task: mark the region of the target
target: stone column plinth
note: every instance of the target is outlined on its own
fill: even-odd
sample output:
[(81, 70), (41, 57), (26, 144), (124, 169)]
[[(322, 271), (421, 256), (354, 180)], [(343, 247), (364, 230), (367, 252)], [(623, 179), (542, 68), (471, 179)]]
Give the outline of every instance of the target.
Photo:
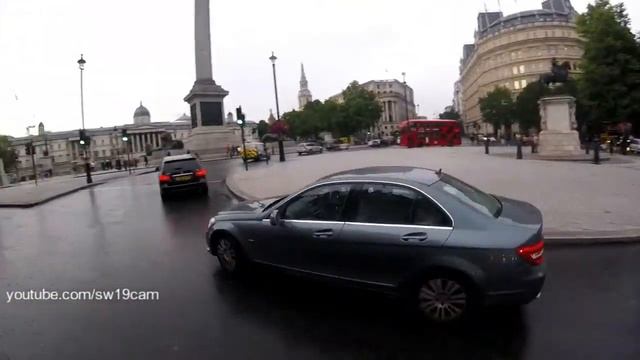
[(555, 96), (551, 97), (546, 97), (539, 100), (539, 105), (541, 121), (541, 131), (539, 135), (539, 146), (538, 148), (540, 156), (570, 156), (582, 154), (577, 130), (576, 132), (577, 124), (575, 118), (575, 98), (568, 96)]

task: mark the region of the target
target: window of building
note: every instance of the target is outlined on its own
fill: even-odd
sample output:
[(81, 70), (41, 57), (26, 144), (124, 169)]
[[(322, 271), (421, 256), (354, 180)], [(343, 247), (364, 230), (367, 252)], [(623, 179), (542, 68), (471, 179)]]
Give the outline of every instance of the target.
[(517, 54), (515, 53), (517, 52), (511, 52), (510, 57), (511, 55), (511, 59), (515, 59)]
[(104, 145), (104, 139), (101, 139), (101, 145)]
[(376, 86), (377, 89), (380, 89), (380, 85), (378, 83)]
[(62, 144), (59, 143), (58, 146), (58, 150), (62, 149)]
[(518, 90), (520, 89), (520, 85), (519, 80), (518, 82), (517, 80), (513, 82), (514, 89)]
[(388, 84), (388, 87), (391, 88), (392, 88), (392, 84)]
[(527, 85), (527, 81), (528, 80), (524, 79), (520, 81), (521, 88), (524, 89)]
[(521, 74), (525, 73), (525, 65), (520, 65), (519, 68), (519, 73)]
[(519, 74), (518, 73), (518, 68), (517, 66), (513, 66), (512, 69), (512, 73), (515, 75)]
[(106, 150), (102, 150), (102, 156), (105, 157), (106, 155)]

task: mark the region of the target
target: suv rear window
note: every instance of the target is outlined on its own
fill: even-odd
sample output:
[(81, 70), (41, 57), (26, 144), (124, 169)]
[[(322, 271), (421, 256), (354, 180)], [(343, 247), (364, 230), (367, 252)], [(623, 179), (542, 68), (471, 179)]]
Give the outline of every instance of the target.
[(164, 162), (162, 171), (169, 173), (174, 172), (180, 170), (194, 171), (200, 168), (199, 163), (194, 159), (188, 159), (184, 160), (179, 160)]

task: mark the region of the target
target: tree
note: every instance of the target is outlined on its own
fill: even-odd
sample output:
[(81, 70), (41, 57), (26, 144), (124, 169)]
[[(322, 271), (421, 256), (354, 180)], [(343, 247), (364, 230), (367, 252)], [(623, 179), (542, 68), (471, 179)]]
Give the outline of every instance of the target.
[(483, 97), (479, 100), (480, 108), (482, 115), (484, 121), (491, 124), (494, 130), (494, 135), (497, 135), (497, 131), (501, 126), (505, 126), (506, 138), (510, 140), (511, 134), (511, 129), (514, 119), (514, 104), (510, 90), (504, 87), (496, 87), (496, 88)]
[(378, 121), (382, 112), (382, 107), (378, 101), (374, 93), (361, 87), (357, 81), (353, 81), (342, 93), (344, 101), (341, 105), (341, 116), (336, 119), (333, 124), (335, 132), (340, 136), (345, 136), (350, 135), (360, 130), (368, 129), (374, 126)]
[(519, 125), (520, 132), (526, 133), (533, 128), (541, 130), (540, 125), (541, 120), (539, 110), (539, 105), (538, 101), (543, 97), (549, 94), (549, 89), (541, 81), (537, 81), (528, 84), (521, 92), (518, 96), (515, 105), (515, 111), (514, 115)]
[(6, 170), (12, 169), (16, 167), (17, 163), (16, 161), (17, 155), (15, 151), (11, 146), (8, 136), (0, 135), (0, 157), (3, 161), (5, 169)]
[(260, 120), (257, 126), (257, 129), (258, 137), (261, 138), (266, 134), (268, 133), (269, 129), (269, 124), (264, 120)]
[(632, 120), (636, 132), (640, 126), (640, 46), (635, 36), (629, 28), (630, 20), (623, 4), (611, 5), (608, 0), (596, 0), (595, 4), (589, 5), (586, 12), (577, 18), (577, 28), (580, 35), (585, 41), (583, 59), (581, 63), (582, 74), (579, 79), (578, 86), (579, 97), (589, 115), (587, 119), (587, 126), (591, 133), (601, 132), (603, 124)]
[(444, 112), (439, 114), (439, 119), (459, 120), (461, 118), (459, 113), (452, 107), (454, 106), (449, 106), (445, 107)]

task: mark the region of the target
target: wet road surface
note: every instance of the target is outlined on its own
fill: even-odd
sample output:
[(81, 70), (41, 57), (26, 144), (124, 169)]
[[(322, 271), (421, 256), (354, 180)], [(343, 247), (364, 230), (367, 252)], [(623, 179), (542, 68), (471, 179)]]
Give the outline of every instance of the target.
[[(229, 279), (219, 272), (217, 261), (206, 252), (203, 235), (209, 217), (235, 201), (221, 182), (229, 170), (241, 168), (238, 161), (207, 162), (210, 191), (208, 199), (193, 197), (161, 203), (154, 174), (130, 177), (85, 190), (31, 209), (0, 209), (0, 359), (187, 359), (206, 358), (229, 359), (452, 359), (640, 359), (640, 245), (547, 249), (549, 276), (541, 299), (522, 309), (489, 309), (465, 325), (453, 328), (425, 325), (398, 301), (382, 295), (329, 286), (264, 270), (244, 280)], [(7, 301), (6, 290), (52, 290), (105, 290), (122, 289), (159, 291), (159, 301)]]

